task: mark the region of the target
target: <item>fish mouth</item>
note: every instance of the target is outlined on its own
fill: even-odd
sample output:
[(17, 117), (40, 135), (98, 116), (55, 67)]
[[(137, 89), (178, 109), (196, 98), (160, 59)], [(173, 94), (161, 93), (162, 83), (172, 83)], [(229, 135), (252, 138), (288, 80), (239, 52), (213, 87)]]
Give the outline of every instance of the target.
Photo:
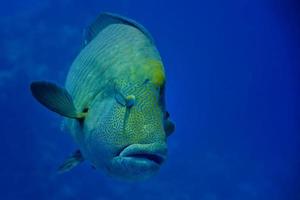
[(139, 161), (151, 162), (155, 164), (160, 165), (166, 160), (166, 156), (167, 150), (165, 146), (166, 145), (160, 145), (156, 146), (152, 145), (150, 146), (146, 144), (132, 144), (123, 149), (119, 155), (121, 157), (126, 158), (130, 158), (134, 160)]
[(167, 148), (166, 144), (156, 143), (149, 144), (133, 144), (125, 147), (112, 159), (110, 163), (107, 167), (108, 173), (114, 176), (122, 179), (133, 180), (140, 180), (148, 178), (154, 175), (159, 170), (162, 163), (166, 160), (167, 154)]
[(136, 153), (138, 154), (133, 154), (125, 156), (122, 157), (132, 158), (137, 160), (141, 160), (150, 161), (155, 163), (159, 165), (163, 164), (164, 158), (159, 155), (150, 154), (142, 153)]
[(166, 159), (167, 150), (166, 145), (160, 144), (133, 144), (126, 147), (120, 152), (119, 157), (126, 158), (134, 160), (133, 161), (150, 163), (158, 165), (161, 165)]

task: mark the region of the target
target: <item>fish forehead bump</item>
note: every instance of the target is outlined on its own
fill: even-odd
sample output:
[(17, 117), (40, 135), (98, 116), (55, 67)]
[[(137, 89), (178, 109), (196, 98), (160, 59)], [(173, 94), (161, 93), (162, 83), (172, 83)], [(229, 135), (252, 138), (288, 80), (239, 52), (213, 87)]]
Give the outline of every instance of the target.
[(165, 80), (165, 74), (162, 62), (160, 60), (150, 59), (146, 61), (145, 65), (146, 73), (149, 77), (150, 81), (156, 85), (157, 86), (162, 86), (164, 84)]

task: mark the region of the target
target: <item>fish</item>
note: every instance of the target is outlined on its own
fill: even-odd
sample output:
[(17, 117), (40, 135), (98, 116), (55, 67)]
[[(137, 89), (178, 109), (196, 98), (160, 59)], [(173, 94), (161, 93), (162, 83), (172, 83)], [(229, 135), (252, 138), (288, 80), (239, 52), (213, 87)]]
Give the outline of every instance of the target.
[(143, 180), (151, 177), (157, 173), (166, 159), (168, 150), (167, 139), (175, 130), (175, 124), (171, 121), (169, 112), (167, 111), (165, 94), (166, 88), (166, 76), (164, 66), (159, 52), (150, 33), (140, 24), (133, 20), (116, 14), (104, 12), (99, 14), (93, 23), (85, 29), (84, 34), (83, 47), (71, 65), (67, 75), (64, 88), (50, 81), (33, 81), (30, 85), (32, 96), (45, 107), (63, 117), (63, 125), (78, 146), (77, 150), (67, 158), (59, 168), (58, 172), (63, 173), (69, 171), (84, 161), (89, 161), (93, 169), (100, 170), (112, 177), (125, 180)]

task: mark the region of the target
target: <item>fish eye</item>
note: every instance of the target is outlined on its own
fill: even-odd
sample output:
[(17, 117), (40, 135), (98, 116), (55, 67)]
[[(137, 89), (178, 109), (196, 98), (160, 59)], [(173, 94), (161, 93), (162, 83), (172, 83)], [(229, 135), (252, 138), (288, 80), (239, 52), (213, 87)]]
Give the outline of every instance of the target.
[(148, 77), (143, 83), (144, 86), (145, 84), (149, 83), (150, 79)]
[(82, 112), (85, 113), (87, 113), (89, 109), (90, 108), (85, 107)]

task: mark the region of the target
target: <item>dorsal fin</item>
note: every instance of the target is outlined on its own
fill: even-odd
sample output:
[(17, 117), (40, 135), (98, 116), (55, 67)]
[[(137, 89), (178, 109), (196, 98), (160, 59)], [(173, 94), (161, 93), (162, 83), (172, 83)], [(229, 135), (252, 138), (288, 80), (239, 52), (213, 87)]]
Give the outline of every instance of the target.
[(85, 29), (84, 36), (84, 46), (85, 46), (93, 39), (104, 29), (108, 26), (112, 24), (126, 24), (134, 27), (141, 31), (143, 33), (153, 42), (153, 41), (152, 37), (144, 27), (138, 23), (131, 19), (129, 19), (119, 15), (110, 13), (101, 13), (91, 25)]

